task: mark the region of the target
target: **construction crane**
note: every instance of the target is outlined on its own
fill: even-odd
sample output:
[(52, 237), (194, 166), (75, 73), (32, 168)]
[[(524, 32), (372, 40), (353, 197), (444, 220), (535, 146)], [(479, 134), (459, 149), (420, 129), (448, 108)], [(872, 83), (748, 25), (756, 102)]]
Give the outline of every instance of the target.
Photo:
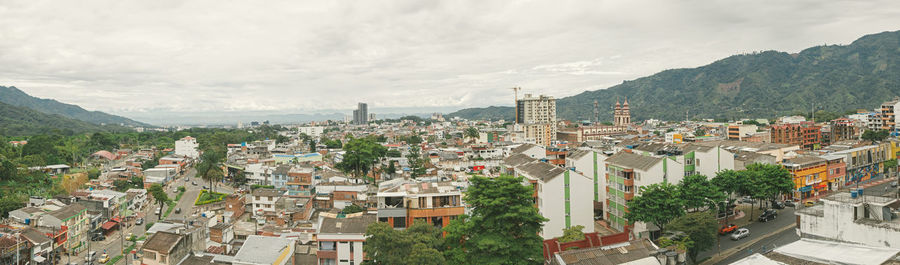
[(514, 103), (515, 119), (514, 123), (518, 123), (519, 119), (518, 114), (519, 116), (518, 107), (518, 91), (521, 90), (521, 87), (513, 87), (512, 90), (514, 90), (515, 97), (514, 100), (515, 100)]

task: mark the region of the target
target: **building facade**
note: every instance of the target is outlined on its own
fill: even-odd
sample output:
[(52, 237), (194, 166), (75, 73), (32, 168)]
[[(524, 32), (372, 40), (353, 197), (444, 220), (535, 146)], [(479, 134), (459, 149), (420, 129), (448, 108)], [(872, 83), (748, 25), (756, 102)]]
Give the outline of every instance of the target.
[(199, 158), (199, 153), (198, 148), (199, 146), (195, 138), (187, 136), (175, 142), (175, 155), (187, 157), (195, 159)]

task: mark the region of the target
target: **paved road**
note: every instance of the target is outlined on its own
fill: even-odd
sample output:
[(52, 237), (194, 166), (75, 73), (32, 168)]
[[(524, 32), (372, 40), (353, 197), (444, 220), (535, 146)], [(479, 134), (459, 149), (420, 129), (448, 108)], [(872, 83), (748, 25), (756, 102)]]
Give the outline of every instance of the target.
[(764, 253), (773, 249), (799, 240), (800, 238), (795, 229), (788, 229), (788, 230), (768, 236), (744, 249), (743, 249), (719, 262), (715, 264), (730, 264), (748, 256), (754, 253)]
[[(795, 225), (796, 219), (793, 208), (789, 207), (778, 211), (778, 217), (774, 220), (767, 222), (759, 222), (755, 221), (744, 227), (750, 229), (750, 234), (748, 237), (735, 241), (731, 240), (729, 235), (719, 236), (719, 244), (709, 250), (701, 252), (698, 256), (698, 259), (713, 256), (718, 254), (720, 249), (724, 252), (729, 249), (737, 247), (747, 242), (761, 237), (765, 235), (778, 230), (787, 226)], [(754, 216), (750, 216), (750, 212), (747, 212), (747, 218), (757, 218), (761, 210), (754, 210)]]
[[(795, 229), (791, 229), (771, 235), (768, 234), (786, 226), (795, 226), (796, 218), (791, 207), (783, 210), (779, 210), (779, 218), (768, 223), (764, 223), (754, 222), (746, 227), (752, 232), (749, 237), (734, 242), (725, 236), (720, 236), (721, 248), (723, 252), (728, 249), (739, 247), (744, 248), (716, 264), (729, 264), (748, 256), (753, 253), (764, 252), (783, 245), (796, 241), (800, 239)], [(881, 184), (865, 188), (866, 195), (881, 196), (897, 196), (898, 192), (898, 187), (891, 187), (891, 181)], [(699, 258), (716, 255), (718, 249), (714, 247), (713, 249), (700, 253)], [(742, 246), (747, 242), (762, 237), (765, 236), (762, 240), (748, 246)], [(848, 191), (839, 191), (842, 192), (850, 192)]]

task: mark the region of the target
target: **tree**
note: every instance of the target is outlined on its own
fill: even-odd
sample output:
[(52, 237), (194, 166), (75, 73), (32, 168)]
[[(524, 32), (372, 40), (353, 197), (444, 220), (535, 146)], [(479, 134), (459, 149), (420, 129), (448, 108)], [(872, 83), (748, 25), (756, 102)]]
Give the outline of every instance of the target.
[(366, 240), (363, 249), (369, 259), (363, 263), (376, 265), (385, 264), (445, 264), (446, 262), (438, 249), (443, 249), (440, 239), (440, 231), (433, 226), (421, 221), (415, 221), (407, 230), (396, 230), (386, 223), (382, 222), (371, 223), (366, 230)]
[(443, 230), (448, 233), (445, 239), (447, 247), (445, 254), (450, 264), (543, 264), (542, 247), (542, 239), (538, 234), (546, 219), (538, 213), (532, 202), (533, 189), (529, 186), (522, 185), (523, 178), (504, 175), (493, 179), (477, 176), (470, 178), (472, 184), (463, 199), (472, 207), (471, 215), (461, 215)]
[(704, 136), (706, 135), (706, 131), (702, 128), (698, 128), (694, 131), (694, 135), (697, 137)]
[(583, 231), (584, 226), (580, 225), (576, 225), (576, 226), (563, 229), (563, 236), (557, 239), (561, 243), (577, 241), (585, 239)]
[(762, 198), (769, 200), (775, 200), (780, 194), (789, 193), (793, 190), (794, 184), (791, 173), (786, 169), (779, 165), (755, 163), (747, 166), (747, 171), (754, 175), (753, 179), (754, 191), (755, 197)]
[(640, 187), (640, 194), (627, 203), (629, 210), (624, 217), (630, 222), (640, 221), (653, 224), (660, 228), (660, 230), (664, 230), (666, 224), (674, 218), (684, 215), (685, 212), (681, 198), (680, 189), (676, 186), (665, 182), (660, 184), (653, 184)]
[(365, 211), (366, 209), (362, 207), (355, 204), (350, 204), (343, 208), (342, 213), (347, 214), (351, 214)]
[[(165, 203), (169, 200), (168, 196), (163, 189), (163, 187), (159, 184), (154, 184), (149, 188), (148, 193), (153, 197), (155, 202), (159, 205), (161, 209)], [(161, 213), (163, 211), (158, 212), (158, 219), (161, 218)]]
[(697, 256), (700, 252), (708, 249), (715, 245), (717, 238), (718, 221), (710, 212), (694, 212), (679, 217), (672, 220), (667, 226), (669, 230), (681, 231), (685, 233), (692, 243), (687, 246), (688, 255), (695, 264), (697, 260)]
[(425, 174), (426, 172), (425, 165), (425, 161), (421, 154), (418, 146), (414, 145), (410, 147), (409, 153), (407, 156), (408, 163), (410, 167), (411, 173), (410, 177), (414, 179)]
[(897, 168), (898, 164), (896, 157), (895, 159), (890, 159), (883, 162), (884, 172), (889, 174), (895, 172)]
[(389, 161), (388, 164), (387, 169), (386, 167), (385, 171), (388, 175), (392, 175), (395, 174), (396, 170), (396, 168), (393, 161)]
[(89, 180), (90, 179), (97, 179), (101, 175), (101, 171), (97, 168), (90, 168), (87, 172)]
[(469, 127), (464, 130), (464, 135), (466, 138), (477, 139), (479, 136), (479, 132), (477, 128), (473, 127)]
[(883, 140), (889, 136), (891, 134), (886, 130), (881, 130), (875, 131), (869, 130), (865, 130), (861, 137), (861, 139), (874, 142), (878, 142)]
[(19, 196), (2, 196), (0, 199), (0, 218), (8, 218), (8, 212), (18, 209), (24, 206), (24, 199)]
[(718, 189), (717, 185), (712, 185), (705, 175), (690, 175), (681, 180), (678, 185), (680, 190), (681, 200), (684, 204), (684, 207), (689, 210), (695, 210), (705, 206), (711, 209), (715, 208), (718, 204), (726, 199), (724, 193)]
[(354, 176), (359, 177), (368, 175), (373, 166), (384, 157), (387, 151), (387, 148), (371, 139), (367, 138), (355, 138), (347, 142), (344, 146), (345, 153), (342, 161), (336, 164), (337, 168), (345, 172), (352, 172)]
[(400, 151), (395, 149), (391, 149), (386, 151), (386, 157), (394, 157), (394, 158), (398, 157), (402, 157), (402, 152)]

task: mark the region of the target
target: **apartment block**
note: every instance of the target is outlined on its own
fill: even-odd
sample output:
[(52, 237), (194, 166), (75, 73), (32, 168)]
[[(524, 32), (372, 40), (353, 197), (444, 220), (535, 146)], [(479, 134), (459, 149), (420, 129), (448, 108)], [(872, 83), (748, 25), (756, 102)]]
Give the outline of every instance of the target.
[(822, 136), (819, 126), (812, 122), (804, 122), (779, 124), (772, 125), (770, 129), (771, 139), (771, 143), (777, 143), (795, 145), (799, 145), (801, 149), (808, 150), (814, 150), (820, 148)]
[(593, 227), (593, 212), (586, 209), (593, 209), (594, 191), (592, 179), (575, 171), (566, 169), (544, 162), (531, 159), (522, 155), (517, 155), (504, 160), (504, 164), (511, 166), (515, 176), (521, 176), (525, 178), (525, 185), (531, 186), (534, 190), (534, 203), (540, 214), (550, 220), (544, 224), (541, 236), (547, 239), (562, 236), (563, 229), (578, 225), (586, 227)]
[(671, 158), (637, 154), (629, 150), (625, 150), (609, 157), (606, 161), (607, 165), (605, 177), (607, 196), (604, 212), (605, 218), (610, 224), (610, 226), (620, 231), (625, 231), (626, 226), (630, 226), (633, 234), (637, 237), (649, 237), (651, 232), (660, 230), (651, 224), (640, 222), (631, 223), (623, 217), (628, 210), (627, 204), (636, 195), (640, 195), (640, 187), (665, 182), (676, 184), (684, 177), (685, 165)]
[(272, 189), (256, 189), (250, 194), (251, 198), (250, 199), (253, 217), (259, 217), (264, 216), (267, 212), (271, 213), (275, 213), (275, 205), (279, 198), (283, 196), (284, 192), (279, 191)]
[(461, 185), (453, 182), (438, 182), (434, 183), (418, 182), (400, 179), (381, 182), (376, 198), (378, 211), (377, 215), (378, 221), (388, 223), (395, 228), (405, 228), (411, 225), (415, 221), (422, 221), (440, 228), (447, 226), (449, 222), (465, 212), (465, 208), (462, 198)]

